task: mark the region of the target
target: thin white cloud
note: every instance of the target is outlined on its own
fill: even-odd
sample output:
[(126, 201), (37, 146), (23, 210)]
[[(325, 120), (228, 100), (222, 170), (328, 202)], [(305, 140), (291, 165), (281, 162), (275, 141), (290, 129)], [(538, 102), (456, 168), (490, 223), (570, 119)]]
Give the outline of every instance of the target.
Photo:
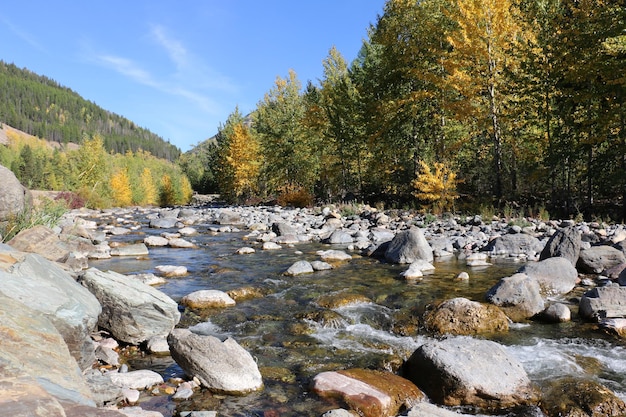
[(20, 38), (32, 47), (45, 52), (45, 49), (37, 39), (29, 33), (24, 31), (5, 18), (0, 16), (0, 21), (6, 26), (8, 27), (10, 31)]
[(151, 32), (153, 38), (159, 45), (165, 49), (171, 59), (175, 64), (179, 70), (184, 69), (188, 64), (188, 54), (187, 50), (182, 43), (168, 36), (164, 27), (157, 25), (153, 25)]
[[(200, 59), (193, 55), (185, 45), (174, 37), (170, 35), (165, 27), (153, 24), (150, 31), (150, 38), (159, 48), (163, 50), (174, 67), (174, 71), (169, 75), (159, 75), (147, 69), (138, 61), (114, 54), (104, 54), (95, 52), (91, 47), (86, 48), (88, 59), (98, 65), (112, 70), (128, 78), (134, 82), (187, 101), (205, 113), (213, 115), (221, 114), (223, 110), (213, 96), (236, 93), (239, 89), (229, 78), (220, 74), (209, 67)], [(159, 69), (166, 70), (168, 65), (163, 65)]]
[(141, 84), (153, 87), (159, 88), (159, 83), (155, 80), (149, 72), (144, 70), (131, 60), (121, 57), (110, 55), (97, 55), (95, 58), (98, 63), (110, 68), (119, 73), (132, 79)]
[(137, 63), (129, 59), (117, 56), (109, 55), (96, 55), (94, 61), (103, 66), (107, 67), (124, 76), (138, 83), (155, 89), (165, 93), (183, 98), (193, 103), (204, 111), (210, 113), (214, 113), (220, 110), (213, 100), (206, 96), (179, 85), (165, 81), (159, 81), (149, 72), (140, 67)]

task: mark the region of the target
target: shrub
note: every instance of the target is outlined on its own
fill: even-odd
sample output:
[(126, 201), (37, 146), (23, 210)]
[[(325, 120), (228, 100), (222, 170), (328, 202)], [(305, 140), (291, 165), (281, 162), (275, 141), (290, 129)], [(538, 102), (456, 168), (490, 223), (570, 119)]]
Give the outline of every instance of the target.
[(300, 208), (312, 206), (314, 199), (312, 194), (308, 191), (301, 187), (286, 187), (279, 195), (277, 199), (279, 205), (284, 206), (296, 207)]
[(454, 200), (458, 198), (458, 194), (456, 190), (457, 182), (456, 173), (441, 163), (434, 162), (432, 170), (429, 165), (420, 160), (421, 171), (417, 178), (412, 183), (414, 190), (413, 195), (419, 199), (424, 201), (430, 204), (435, 214), (440, 214), (447, 210), (452, 208)]
[(22, 231), (39, 225), (43, 225), (49, 227), (53, 227), (57, 225), (59, 220), (68, 209), (64, 201), (54, 201), (47, 199), (38, 209), (26, 210), (16, 214), (7, 220), (0, 228), (1, 241), (6, 242), (10, 241), (17, 234)]
[(54, 200), (58, 202), (63, 202), (68, 209), (72, 210), (81, 208), (85, 206), (85, 201), (82, 197), (75, 193), (67, 191), (63, 191), (58, 194), (57, 195)]

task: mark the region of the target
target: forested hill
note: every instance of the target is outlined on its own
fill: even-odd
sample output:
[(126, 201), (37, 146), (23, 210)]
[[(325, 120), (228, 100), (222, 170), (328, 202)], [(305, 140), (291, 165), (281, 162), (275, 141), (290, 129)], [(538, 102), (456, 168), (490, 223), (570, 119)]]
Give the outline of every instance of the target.
[(159, 158), (174, 160), (180, 155), (180, 150), (159, 136), (123, 117), (103, 109), (94, 103), (83, 98), (79, 94), (47, 77), (36, 74), (26, 69), (20, 69), (15, 65), (0, 61), (0, 122), (46, 140), (62, 143), (79, 143), (85, 134), (89, 137), (98, 133), (103, 139), (105, 148), (109, 151), (124, 153), (129, 150), (135, 151), (142, 149)]

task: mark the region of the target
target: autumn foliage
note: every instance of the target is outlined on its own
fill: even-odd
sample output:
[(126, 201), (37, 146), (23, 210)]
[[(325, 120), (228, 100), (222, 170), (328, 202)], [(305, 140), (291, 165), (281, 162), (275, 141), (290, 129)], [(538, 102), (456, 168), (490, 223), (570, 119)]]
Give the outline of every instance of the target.
[(454, 202), (459, 196), (457, 192), (457, 180), (456, 175), (452, 170), (441, 163), (434, 162), (433, 169), (423, 161), (419, 161), (421, 169), (419, 174), (412, 184), (415, 189), (413, 195), (420, 200), (425, 202), (431, 205), (434, 212), (439, 214), (444, 211), (452, 209)]

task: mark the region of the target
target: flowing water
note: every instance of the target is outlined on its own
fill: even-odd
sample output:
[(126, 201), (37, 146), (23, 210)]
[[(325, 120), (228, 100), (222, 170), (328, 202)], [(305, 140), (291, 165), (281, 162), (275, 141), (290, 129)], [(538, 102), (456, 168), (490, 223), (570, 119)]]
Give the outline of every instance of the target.
[[(356, 367), (395, 371), (408, 356), (430, 336), (419, 332), (418, 317), (427, 305), (436, 301), (460, 296), (479, 301), (483, 301), (484, 293), (501, 278), (511, 274), (521, 264), (502, 260), (489, 267), (469, 268), (454, 258), (434, 262), (436, 270), (417, 283), (408, 282), (398, 276), (407, 266), (390, 265), (355, 255), (353, 260), (335, 265), (335, 269), (293, 277), (282, 274), (294, 261), (319, 259), (315, 251), (330, 249), (328, 245), (308, 243), (273, 251), (257, 250), (255, 254), (235, 255), (235, 251), (243, 246), (253, 246), (242, 233), (214, 233), (207, 230), (208, 226), (194, 225), (201, 233), (189, 239), (198, 245), (198, 249), (150, 248), (150, 256), (144, 259), (115, 258), (90, 262), (92, 267), (127, 274), (154, 272), (156, 265), (185, 265), (190, 273), (186, 277), (172, 278), (158, 288), (177, 301), (185, 295), (196, 290), (211, 289), (226, 291), (244, 287), (255, 287), (265, 295), (241, 301), (234, 307), (201, 311), (184, 311), (180, 326), (191, 327), (197, 333), (213, 335), (220, 338), (232, 337), (255, 356), (264, 378), (265, 390), (242, 397), (217, 396), (202, 390), (188, 401), (173, 403), (166, 397), (146, 397), (141, 404), (145, 409), (156, 409), (168, 417), (183, 410), (217, 410), (219, 416), (319, 416), (324, 412), (342, 405), (317, 397), (310, 389), (310, 381), (318, 372)], [(585, 376), (596, 379), (626, 400), (626, 346), (624, 342), (595, 330), (594, 326), (575, 321), (562, 324), (516, 324), (506, 333), (488, 337), (503, 344), (521, 361), (532, 380), (540, 385), (560, 376)], [(149, 368), (161, 373), (167, 379), (184, 373), (169, 357), (148, 356), (134, 359), (129, 364), (135, 368)], [(320, 305), (337, 294), (347, 297), (356, 297), (362, 301), (329, 309)], [(158, 234), (164, 231), (145, 227), (133, 234), (110, 239), (127, 242), (142, 241), (147, 234)], [(470, 281), (454, 280), (459, 271), (468, 271)]]

